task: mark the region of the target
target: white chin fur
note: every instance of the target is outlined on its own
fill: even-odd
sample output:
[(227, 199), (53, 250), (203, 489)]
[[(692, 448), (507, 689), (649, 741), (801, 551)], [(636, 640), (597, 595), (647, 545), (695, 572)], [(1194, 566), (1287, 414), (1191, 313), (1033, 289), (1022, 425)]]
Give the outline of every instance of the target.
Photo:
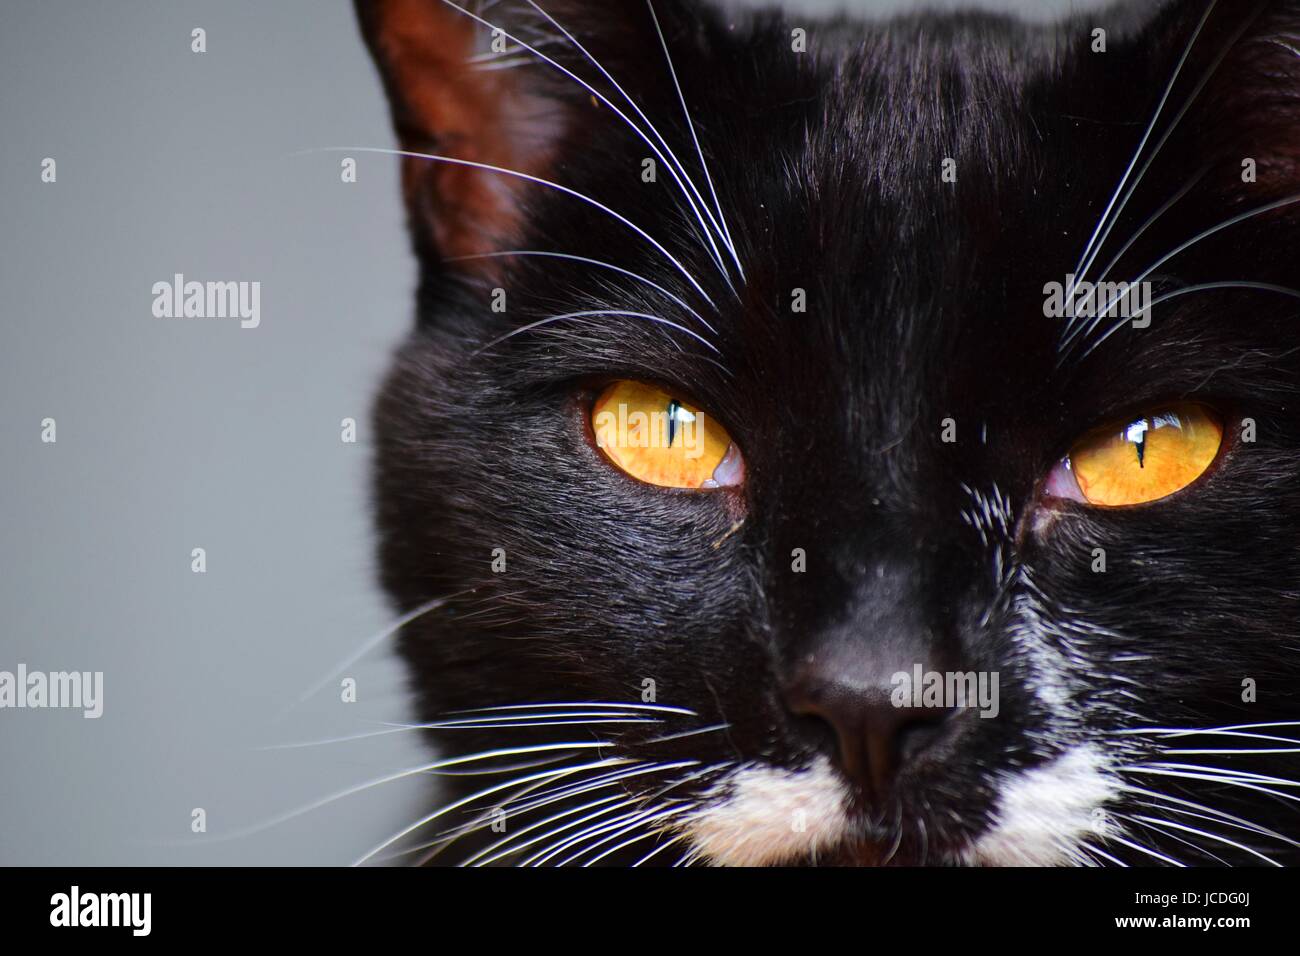
[[(847, 786), (825, 758), (819, 758), (804, 770), (790, 771), (755, 763), (734, 771), (715, 788), (702, 807), (680, 823), (697, 858), (717, 866), (774, 866), (800, 859), (812, 859), (844, 842), (850, 829)], [(1002, 776), (992, 827), (975, 842), (961, 862), (983, 866), (1033, 866), (1076, 865), (1089, 862), (1079, 846), (1087, 837), (1103, 837), (1109, 824), (1100, 807), (1115, 794), (1117, 785), (1099, 752), (1088, 746), (1076, 746), (1050, 762), (1026, 771)]]
[(968, 855), (969, 864), (989, 866), (1044, 866), (1079, 865), (1091, 862), (1080, 845), (1090, 837), (1099, 842), (1112, 830), (1112, 824), (1102, 807), (1117, 792), (1118, 783), (1106, 767), (1106, 761), (1095, 747), (1079, 744), (1052, 761), (1021, 773), (1005, 775), (1001, 780), (999, 801), (992, 828), (977, 840)]
[(847, 786), (825, 758), (820, 758), (803, 771), (789, 771), (757, 763), (737, 769), (718, 785), (702, 807), (682, 824), (697, 857), (718, 866), (754, 866), (777, 865), (825, 851), (840, 843), (848, 831)]

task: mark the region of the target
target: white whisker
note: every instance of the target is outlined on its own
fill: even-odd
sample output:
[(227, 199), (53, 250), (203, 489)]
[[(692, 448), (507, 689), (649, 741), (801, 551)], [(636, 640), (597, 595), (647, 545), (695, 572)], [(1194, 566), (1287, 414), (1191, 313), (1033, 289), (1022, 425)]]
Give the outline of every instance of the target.
[[(307, 748), (357, 741), (414, 731), (441, 729), (504, 729), (584, 725), (662, 723), (661, 719), (644, 716), (629, 716), (617, 713), (564, 713), (543, 718), (529, 715), (514, 717), (496, 717), (467, 720), (406, 724), (350, 735), (307, 741), (263, 746), (255, 749), (263, 751), (285, 750)], [(561, 718), (592, 718), (588, 719), (565, 719)]]
[[(614, 811), (635, 805), (637, 800), (624, 794), (613, 794), (557, 813), (519, 830), (496, 842), (458, 864), (463, 867), (484, 867), (518, 853), (568, 829), (579, 826)], [(599, 808), (587, 814), (521, 843), (514, 842), (527, 834), (555, 822), (592, 809)]]
[(1103, 857), (1118, 866), (1124, 868), (1129, 868), (1127, 864), (1097, 847), (1086, 843), (1082, 843), (1079, 848), (1086, 853)]
[(1139, 310), (1131, 316), (1127, 316), (1115, 323), (1084, 352), (1084, 357), (1090, 354), (1104, 342), (1138, 316), (1149, 311), (1163, 302), (1184, 295), (1204, 291), (1227, 289), (1242, 289), (1280, 293), (1296, 298), (1300, 298), (1300, 291), (1283, 286), (1268, 283), (1237, 281), (1220, 281), (1183, 287), (1157, 297), (1147, 306)]
[(730, 278), (725, 269), (720, 255), (701, 214), (689, 192), (681, 181), (673, 165), (654, 142), (622, 110), (600, 91), (559, 62), (499, 26), (450, 0), (442, 0), (446, 5), (517, 44), (574, 81), (607, 106), (641, 139), (651, 148), (668, 169), (686, 198), (701, 230), (709, 245), (706, 250), (710, 252), (721, 273), (730, 285)]
[(1163, 820), (1143, 815), (1135, 815), (1131, 818), (1152, 824), (1159, 827), (1169, 827), (1192, 834), (1203, 836), (1212, 839), (1248, 853), (1274, 866), (1280, 867), (1282, 865), (1270, 857), (1253, 849), (1246, 845), (1210, 831), (1192, 827), (1167, 820)]
[(591, 867), (618, 851), (628, 846), (660, 834), (661, 830), (654, 828), (653, 824), (685, 811), (688, 807), (674, 806), (645, 816), (589, 845), (562, 861), (557, 865), (564, 866), (616, 839), (631, 830), (643, 827), (650, 827), (642, 832), (609, 848), (581, 865), (585, 868)]
[(1247, 756), (1271, 754), (1293, 754), (1300, 753), (1300, 748), (1250, 748), (1200, 749), (1168, 748), (1162, 750), (1161, 754), (1202, 755), (1232, 755)]
[[(1146, 231), (1191, 190), (1208, 172), (1209, 167), (1203, 167), (1197, 173), (1138, 228), (1101, 271), (1101, 281), (1105, 281), (1130, 249)], [(1073, 344), (1076, 337), (1088, 322), (1076, 319), (1067, 324), (1066, 334), (1061, 338), (1058, 348), (1058, 367)], [(1078, 302), (1075, 310), (1081, 309), (1096, 296), (1097, 284), (1094, 284), (1088, 295)], [(1076, 273), (1076, 285), (1083, 281), (1083, 277)]]
[[(529, 841), (527, 845), (531, 846), (559, 837), (576, 826), (587, 825), (579, 832), (578, 839), (590, 829), (597, 828), (606, 821), (610, 813), (617, 813), (615, 820), (624, 819), (627, 814), (637, 812), (631, 809), (639, 802), (636, 798), (628, 798), (606, 807), (600, 811), (586, 816), (577, 821), (572, 821), (552, 829)], [(550, 847), (549, 843), (538, 852), (541, 854), (548, 854)], [(527, 866), (534, 857), (516, 864), (518, 866)], [(514, 850), (508, 850), (503, 856), (513, 855)], [(476, 865), (485, 865), (489, 862), (485, 860)]]
[(444, 759), (423, 764), (357, 784), (275, 816), (263, 822), (234, 830), (228, 833), (206, 837), (206, 842), (222, 842), (247, 837), (279, 825), (337, 801), (388, 783), (418, 775), (433, 773), (445, 767), (456, 766), (498, 756), (511, 756), (561, 750), (576, 750), (609, 747), (609, 743), (604, 741), (585, 741), (512, 748), (504, 748), (471, 755)]
[(618, 221), (650, 244), (677, 269), (708, 304), (716, 308), (716, 304), (689, 270), (656, 239), (643, 229), (624, 216), (597, 200), (567, 186), (527, 173), (490, 164), (421, 152), (374, 147), (321, 147), (299, 153), (322, 152), (367, 152), (421, 159), (482, 170), (512, 177), (550, 188), (573, 197), (598, 209)]
[[(1139, 286), (1164, 264), (1189, 248), (1223, 230), (1255, 216), (1267, 213), (1300, 201), (1300, 195), (1292, 195), (1239, 214), (1199, 233), (1160, 258), (1128, 285), (1134, 287)], [(1111, 335), (1132, 321), (1132, 317), (1127, 317), (1112, 326), (1105, 334), (1091, 344), (1084, 353), (1083, 358), (1090, 354)], [(1116, 296), (1098, 308), (1097, 316), (1084, 331), (1085, 338), (1095, 329), (1097, 324), (1118, 301), (1119, 295), (1118, 291)], [(1267, 288), (1273, 291), (1293, 291), (1280, 286), (1272, 287), (1262, 284), (1248, 284)], [(1174, 297), (1172, 293), (1161, 299)], [(1231, 287), (1236, 284), (1222, 286)]]
[(612, 821), (598, 820), (577, 833), (568, 837), (530, 857), (518, 864), (522, 867), (540, 867), (568, 848), (600, 834), (605, 833), (643, 815), (647, 811), (633, 810), (618, 815)]
[(680, 739), (712, 732), (724, 731), (731, 725), (728, 723), (717, 724), (692, 730), (652, 738), (648, 743), (657, 743)]
[[(525, 0), (556, 27), (605, 77), (632, 107), (668, 153), (668, 159), (656, 150), (661, 160), (667, 164), (677, 183), (682, 188), (706, 235), (717, 263), (726, 276), (726, 270), (722, 267), (721, 256), (711, 233), (701, 214), (708, 217), (710, 223), (726, 244), (728, 240), (685, 168), (665, 139), (636, 102), (588, 49), (553, 17), (532, 0)], [(621, 113), (617, 114), (632, 126), (631, 120)], [(680, 178), (674, 171), (674, 165), (680, 173)], [(734, 259), (734, 249), (728, 247), (731, 252)], [(643, 139), (649, 144), (649, 140), (643, 135)]]
[(678, 330), (690, 336), (717, 354), (721, 354), (720, 350), (697, 333), (674, 321), (650, 314), (625, 310), (584, 310), (552, 316), (523, 325), (491, 340), (474, 351), (475, 356), (513, 337), (560, 321), (601, 316), (617, 316), (638, 318)]
[(484, 713), (496, 711), (513, 711), (530, 709), (557, 708), (614, 708), (672, 714), (684, 716), (697, 716), (695, 711), (680, 707), (611, 701), (579, 701), (575, 702), (549, 702), (492, 706), (449, 711), (448, 714), (461, 714)]
[(391, 638), (405, 626), (425, 614), (440, 607), (449, 600), (468, 592), (462, 591), (456, 594), (431, 600), (406, 613), (395, 622), (365, 642), (359, 649), (333, 668), (318, 681), (305, 691), (279, 715), (282, 716), (294, 707), (303, 703), (373, 650)]
[(1172, 840), (1195, 851), (1199, 855), (1206, 856), (1224, 866), (1230, 866), (1227, 862), (1201, 845), (1193, 842), (1169, 829), (1161, 828), (1158, 824), (1142, 819), (1138, 816), (1117, 813), (1116, 817), (1122, 817), (1132, 825), (1153, 833), (1158, 839), (1167, 840)]
[(684, 300), (661, 285), (633, 271), (605, 261), (566, 253), (538, 250), (507, 250), (470, 255), (449, 257), (444, 261), (451, 262), (520, 256), (547, 257), (579, 262), (614, 271), (635, 279), (665, 295), (703, 324), (712, 333), (716, 335), (718, 330)]
[[(1217, 809), (1164, 794), (1133, 787), (1123, 787), (1126, 792), (1150, 795), (1154, 800), (1135, 800), (1138, 804), (1161, 810), (1199, 818), (1226, 825), (1295, 846), (1300, 848), (1300, 843), (1270, 829)], [(1186, 809), (1190, 805), (1206, 812)]]
[(1214, 8), (1216, 0), (1212, 0), (1195, 29), (1176, 66), (1167, 86), (1127, 168), (1095, 228), (1074, 271), (1075, 276), (1082, 278), (1084, 262), (1093, 251), (1099, 235), (1109, 219), (1117, 201), (1135, 167), (1139, 161), (1149, 139), (1152, 134), (1195, 43)]
[[(1116, 730), (1112, 732), (1118, 734), (1159, 735), (1185, 735), (1218, 734), (1235, 731), (1281, 727), (1300, 727), (1300, 721), (1274, 721), (1276, 722), (1253, 723), (1202, 728), (1180, 728), (1148, 727)], [(1292, 738), (1269, 737), (1264, 739), (1288, 740)]]
[(691, 133), (697, 153), (714, 201), (725, 242), (743, 280), (745, 276), (743, 266), (739, 259), (719, 201), (714, 183), (703, 154), (693, 120), (690, 115), (660, 23), (651, 2), (647, 0), (647, 6), (653, 19), (678, 96), (686, 123)]
[(666, 841), (630, 865), (633, 868), (639, 867), (666, 849), (679, 843), (686, 838), (687, 834), (682, 833)]
[(1137, 766), (1122, 768), (1122, 772), (1128, 772), (1218, 783), (1263, 793), (1287, 801), (1300, 802), (1300, 797), (1278, 791), (1262, 786), (1240, 777), (1225, 776), (1213, 773), (1192, 773), (1185, 771), (1166, 770)]
[[(619, 784), (624, 779), (657, 769), (643, 761), (627, 761), (633, 768), (616, 770), (584, 778), (575, 783), (547, 789), (531, 799), (521, 802), (522, 796), (550, 782), (545, 780), (523, 792), (513, 795), (500, 806), (506, 821), (556, 803)], [(492, 819), (492, 810), (474, 821), (446, 831), (425, 847), (449, 843), (479, 829)], [(534, 824), (517, 831), (466, 861), (462, 861), (461, 866), (471, 865), (472, 860), (552, 820), (559, 819), (583, 808), (554, 815), (540, 824)], [(616, 799), (620, 795), (616, 794), (609, 799)]]
[[(1116, 210), (1092, 255), (1084, 266), (1083, 271), (1087, 271), (1105, 243), (1111, 231), (1121, 216), (1126, 205), (1160, 151), (1216, 72), (1223, 61), (1232, 50), (1253, 21), (1253, 17), (1245, 20), (1211, 64), (1178, 113), (1166, 128), (1162, 136), (1153, 149)], [(1212, 2), (1204, 15), (1208, 17), (1214, 5)], [(1188, 52), (1192, 48), (1189, 43)]]
[[(459, 839), (480, 829), (493, 820), (496, 808), (487, 808), (467, 823), (450, 829), (431, 841), (408, 848), (387, 856), (377, 858), (377, 863), (423, 851), (428, 851), (416, 862), (415, 866), (425, 866), (442, 851)], [(507, 805), (547, 785), (554, 777), (541, 777), (540, 779), (522, 786), (508, 796), (503, 803)]]
[(1174, 866), (1184, 869), (1187, 865), (1171, 857), (1160, 853), (1139, 843), (1127, 839), (1116, 834), (1109, 834), (1108, 839), (1122, 844), (1140, 852)]
[(1140, 766), (1190, 770), (1198, 772), (1212, 773), (1286, 786), (1300, 787), (1300, 782), (1264, 774), (1248, 771), (1216, 767), (1207, 767), (1200, 765), (1164, 761), (1145, 764)]
[(568, 768), (560, 768), (483, 789), (469, 796), (445, 805), (421, 818), (379, 844), (354, 862), (353, 866), (359, 866), (364, 864), (376, 855), (422, 827), (452, 811), (484, 797), (511, 787), (543, 777), (562, 776), (597, 767), (612, 766), (628, 762), (626, 758), (610, 758)]

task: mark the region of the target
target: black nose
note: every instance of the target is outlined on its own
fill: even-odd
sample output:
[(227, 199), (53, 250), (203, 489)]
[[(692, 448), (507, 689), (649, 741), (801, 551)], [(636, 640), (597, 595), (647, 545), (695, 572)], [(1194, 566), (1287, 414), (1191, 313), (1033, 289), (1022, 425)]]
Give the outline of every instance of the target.
[[(809, 655), (798, 665), (786, 690), (786, 705), (793, 714), (819, 720), (833, 730), (838, 764), (845, 775), (857, 786), (868, 803), (881, 811), (900, 773), (919, 759), (943, 735), (953, 710), (942, 707), (895, 706), (893, 676), (900, 671), (912, 671), (911, 665), (884, 667), (869, 654), (863, 656), (821, 652)], [(932, 666), (923, 662), (924, 670)]]

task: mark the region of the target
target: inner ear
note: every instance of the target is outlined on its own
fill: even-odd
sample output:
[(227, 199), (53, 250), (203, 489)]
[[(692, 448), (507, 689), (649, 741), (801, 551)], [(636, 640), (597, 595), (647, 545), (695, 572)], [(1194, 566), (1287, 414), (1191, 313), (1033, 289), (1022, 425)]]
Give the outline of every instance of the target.
[[(442, 0), (354, 0), (361, 29), (383, 80), (402, 151), (430, 154), (545, 178), (553, 148), (565, 126), (557, 103), (532, 91), (525, 79), (528, 70), (510, 66), (531, 55), (502, 34), (496, 34), (473, 18), (474, 6), (468, 0), (455, 6)], [(448, 259), (479, 255), (506, 247), (520, 228), (520, 196), (527, 180), (475, 167), (412, 156), (402, 157), (403, 192), (418, 252)], [(508, 24), (500, 25), (512, 36), (519, 36)]]

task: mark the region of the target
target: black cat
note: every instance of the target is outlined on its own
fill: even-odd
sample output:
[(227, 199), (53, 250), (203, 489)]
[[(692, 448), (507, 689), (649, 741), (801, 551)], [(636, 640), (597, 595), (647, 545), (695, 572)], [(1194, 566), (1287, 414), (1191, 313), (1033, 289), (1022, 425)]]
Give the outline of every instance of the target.
[(1300, 2), (1130, 3), (1048, 27), (987, 15), (820, 20), (792, 12), (733, 15), (694, 1), (357, 0), (358, 16), (391, 100), (420, 278), (416, 322), (376, 403), (376, 498), (383, 583), (402, 611), (417, 611), (401, 642), (445, 778), (429, 814), (394, 839), (418, 861), (519, 864), (1283, 864), (1300, 860), (1300, 290)]

